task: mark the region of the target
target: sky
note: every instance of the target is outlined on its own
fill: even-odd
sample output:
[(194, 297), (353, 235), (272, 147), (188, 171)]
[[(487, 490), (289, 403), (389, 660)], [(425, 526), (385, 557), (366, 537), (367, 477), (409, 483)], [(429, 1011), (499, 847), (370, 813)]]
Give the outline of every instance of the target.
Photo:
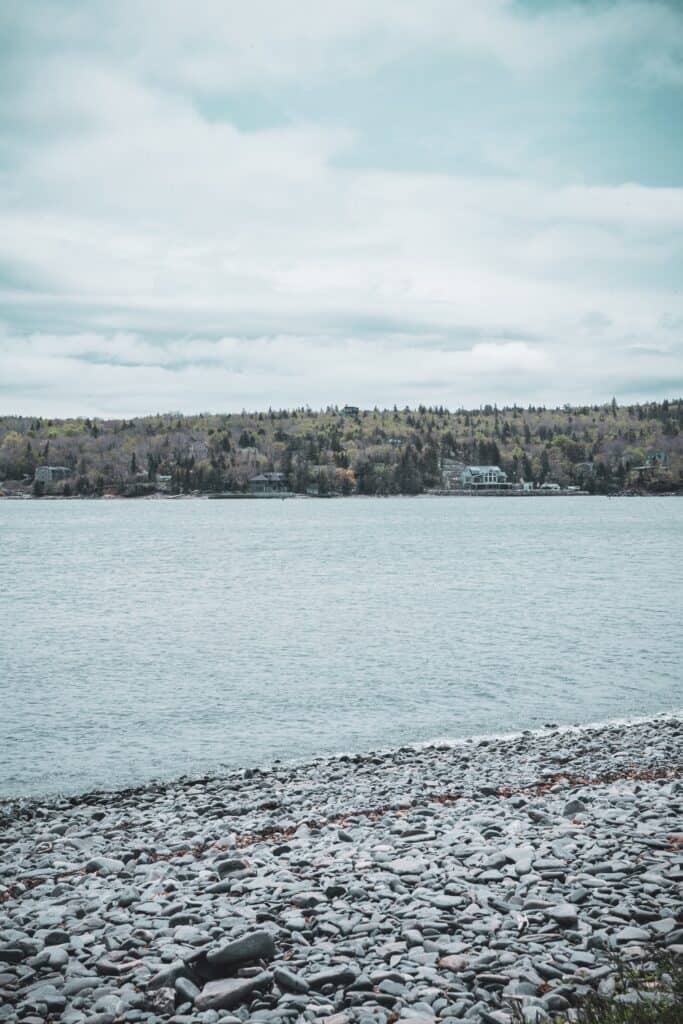
[(677, 0), (236, 0), (4, 0), (0, 6), (0, 414), (132, 416), (159, 411), (226, 411), (351, 403), (362, 406), (528, 404), (644, 401), (683, 394), (683, 2)]

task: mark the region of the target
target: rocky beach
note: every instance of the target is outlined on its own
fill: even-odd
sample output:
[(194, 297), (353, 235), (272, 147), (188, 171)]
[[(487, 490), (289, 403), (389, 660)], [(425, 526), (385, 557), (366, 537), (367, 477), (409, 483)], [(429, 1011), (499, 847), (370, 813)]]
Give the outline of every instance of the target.
[(683, 719), (668, 716), (633, 723), (545, 730), (505, 737), (329, 758), (119, 791), (37, 801), (0, 802), (0, 1021), (112, 1024), (116, 1021), (293, 1024), (298, 1020), (334, 1024), (426, 1024), (449, 1019), (500, 1024), (568, 1019), (589, 994), (617, 995), (622, 1000), (662, 998), (637, 979), (658, 957), (683, 958)]

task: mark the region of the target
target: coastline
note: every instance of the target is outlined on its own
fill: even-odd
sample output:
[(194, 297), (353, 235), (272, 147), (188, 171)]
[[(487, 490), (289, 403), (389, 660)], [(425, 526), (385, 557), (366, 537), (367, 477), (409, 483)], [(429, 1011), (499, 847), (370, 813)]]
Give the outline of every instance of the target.
[(633, 964), (647, 963), (657, 951), (683, 956), (683, 763), (683, 716), (676, 712), (648, 719), (407, 746), (395, 750), (321, 758), (308, 762), (63, 798), (12, 800), (0, 804), (0, 1020), (59, 1019), (68, 1024), (91, 1022), (256, 1019), (278, 1022), (335, 1017), (335, 1022), (454, 1019), (511, 1021), (514, 1005), (530, 1023), (568, 1010), (592, 991), (608, 995), (616, 984), (615, 952)]
[(294, 500), (360, 500), (396, 498), (422, 499), (448, 498), (471, 499), (496, 498), (586, 498), (660, 498), (683, 497), (683, 491), (647, 491), (629, 490), (592, 494), (587, 491), (534, 491), (487, 492), (483, 493), (454, 491), (386, 494), (317, 495), (299, 494), (251, 494), (243, 493), (226, 495), (219, 492), (206, 492), (170, 494), (158, 493), (137, 496), (120, 494), (88, 495), (55, 495), (45, 494), (38, 497), (31, 494), (0, 494), (0, 500), (11, 501), (66, 501), (70, 502), (93, 501), (148, 501), (208, 500)]

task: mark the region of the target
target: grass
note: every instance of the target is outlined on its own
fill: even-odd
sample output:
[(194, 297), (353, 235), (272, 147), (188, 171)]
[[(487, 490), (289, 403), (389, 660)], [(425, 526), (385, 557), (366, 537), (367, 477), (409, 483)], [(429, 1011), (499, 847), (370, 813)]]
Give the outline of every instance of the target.
[[(628, 966), (620, 965), (617, 995), (608, 998), (592, 997), (579, 1008), (575, 1024), (683, 1024), (683, 966), (680, 961), (666, 960), (659, 961), (652, 969), (635, 971)], [(641, 995), (637, 1002), (623, 1003), (616, 997), (630, 992)]]
[[(636, 970), (622, 963), (618, 964), (617, 992), (611, 997), (590, 996), (568, 1017), (555, 1018), (555, 1024), (683, 1024), (683, 962), (664, 957), (650, 968)], [(628, 993), (636, 993), (640, 998), (631, 1003), (623, 1003), (619, 997)], [(515, 1021), (522, 1020), (521, 1012), (516, 1010)]]

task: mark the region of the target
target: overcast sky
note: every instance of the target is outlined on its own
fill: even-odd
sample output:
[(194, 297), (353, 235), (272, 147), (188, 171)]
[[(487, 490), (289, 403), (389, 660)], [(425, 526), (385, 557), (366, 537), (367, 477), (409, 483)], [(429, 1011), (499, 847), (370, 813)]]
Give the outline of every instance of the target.
[(110, 415), (351, 403), (360, 405), (548, 403), (659, 398), (683, 393), (683, 4), (678, 0), (197, 0), (2, 0), (0, 7), (0, 413)]

